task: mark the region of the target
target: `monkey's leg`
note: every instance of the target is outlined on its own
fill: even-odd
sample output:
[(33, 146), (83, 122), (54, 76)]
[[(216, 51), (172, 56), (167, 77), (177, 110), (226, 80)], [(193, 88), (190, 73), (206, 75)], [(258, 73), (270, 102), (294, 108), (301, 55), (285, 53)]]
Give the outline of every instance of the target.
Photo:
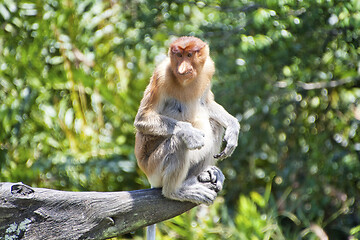
[[(217, 192), (213, 189), (209, 189), (209, 185), (206, 184), (199, 181), (197, 176), (187, 176), (190, 168), (190, 161), (187, 157), (188, 150), (183, 140), (179, 137), (173, 135), (160, 144), (156, 150), (151, 155), (148, 160), (149, 164), (156, 167), (152, 175), (148, 176), (149, 180), (152, 181), (151, 184), (157, 187), (163, 186), (162, 192), (165, 197), (175, 200), (182, 201), (190, 201), (199, 204), (203, 203), (208, 205), (212, 203), (217, 196)], [(153, 184), (158, 182), (162, 182), (159, 184)]]
[(154, 225), (149, 225), (147, 228), (147, 240), (155, 240), (156, 234), (156, 224), (152, 224)]
[[(181, 185), (175, 188), (171, 188), (168, 184), (176, 173), (175, 172), (179, 170), (175, 167), (173, 172), (168, 171), (167, 170), (168, 174), (164, 176), (163, 181), (164, 185), (163, 186), (163, 192), (164, 196), (175, 200), (184, 201), (188, 201), (193, 202), (197, 204), (204, 204), (208, 205), (212, 204), (217, 196), (217, 191), (216, 191), (213, 183), (209, 182), (209, 184), (203, 183), (205, 182), (200, 182), (197, 175), (189, 176), (185, 179), (185, 177), (182, 178)], [(182, 156), (175, 158), (173, 155), (171, 161), (174, 162), (188, 161), (188, 159), (184, 159)], [(189, 170), (184, 169), (185, 172)]]
[(152, 224), (154, 225), (150, 225), (147, 227), (147, 231), (146, 238), (148, 240), (155, 240), (156, 238), (156, 224)]
[(199, 204), (204, 204), (208, 205), (212, 204), (216, 197), (217, 197), (217, 193), (216, 188), (213, 183), (209, 182), (201, 182), (198, 180), (198, 176), (189, 176), (183, 183), (181, 187), (172, 193), (170, 194), (169, 198), (171, 198), (175, 200), (184, 201), (188, 201), (193, 202)]

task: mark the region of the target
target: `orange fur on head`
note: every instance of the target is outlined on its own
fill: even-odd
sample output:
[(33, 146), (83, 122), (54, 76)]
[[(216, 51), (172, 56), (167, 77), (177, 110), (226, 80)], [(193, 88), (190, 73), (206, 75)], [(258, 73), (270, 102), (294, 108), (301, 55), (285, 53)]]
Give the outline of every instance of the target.
[(170, 51), (173, 53), (178, 53), (179, 51), (198, 52), (207, 45), (207, 44), (198, 38), (190, 36), (183, 36), (185, 37), (181, 37), (174, 41), (170, 46)]
[[(209, 48), (207, 44), (201, 40), (195, 37), (180, 37), (171, 44), (169, 48), (169, 57), (159, 65), (157, 67), (154, 72), (150, 82), (145, 92), (143, 101), (144, 112), (151, 111), (156, 109), (163, 95), (171, 96), (181, 101), (187, 102), (200, 97), (204, 94), (205, 90), (210, 88), (210, 83), (215, 70), (214, 64), (209, 55)], [(191, 57), (185, 57), (181, 59), (175, 55), (180, 54), (186, 54), (191, 53)], [(184, 74), (188, 68), (192, 68), (192, 72), (189, 74)]]
[[(173, 79), (177, 82), (171, 85), (178, 84), (183, 91), (184, 89), (182, 88), (191, 86), (196, 91), (200, 88), (196, 87), (202, 84), (208, 85), (208, 84), (213, 74), (211, 74), (210, 78), (206, 77), (202, 72), (205, 65), (210, 65), (205, 63), (208, 62), (213, 63), (209, 55), (209, 48), (207, 44), (201, 40), (195, 37), (181, 37), (176, 40), (170, 45), (169, 50), (170, 68), (173, 74)], [(206, 71), (210, 70), (211, 73), (215, 71), (208, 69)], [(176, 89), (180, 89), (177, 86)]]
[(210, 82), (215, 70), (214, 64), (209, 55), (209, 48), (207, 44), (201, 40), (195, 37), (180, 37), (171, 44), (169, 48), (169, 56), (170, 62), (166, 76), (164, 84), (167, 94), (176, 98), (181, 101), (191, 101), (192, 99), (201, 97), (206, 89), (210, 87)]

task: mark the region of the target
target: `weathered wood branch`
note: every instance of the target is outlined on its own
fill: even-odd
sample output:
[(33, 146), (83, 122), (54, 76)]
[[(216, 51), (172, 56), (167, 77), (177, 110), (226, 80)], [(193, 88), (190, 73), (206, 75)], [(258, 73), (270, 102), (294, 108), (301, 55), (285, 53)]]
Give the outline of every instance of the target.
[(149, 189), (125, 192), (77, 192), (61, 191), (42, 188), (33, 188), (21, 183), (0, 183), (0, 239), (69, 239), (104, 239), (121, 235), (135, 230), (142, 227), (166, 220), (185, 212), (196, 206), (195, 203), (174, 201), (164, 198), (161, 193), (161, 189)]
[[(350, 77), (342, 79), (328, 81), (316, 82), (305, 83), (303, 82), (297, 82), (296, 85), (299, 91), (305, 91), (323, 89), (330, 89), (334, 88), (348, 84), (352, 84), (355, 85), (359, 83), (360, 82), (360, 78), (359, 77), (353, 78), (354, 77)], [(280, 81), (276, 82), (275, 86), (279, 88), (286, 88), (290, 86), (292, 84), (285, 81)]]

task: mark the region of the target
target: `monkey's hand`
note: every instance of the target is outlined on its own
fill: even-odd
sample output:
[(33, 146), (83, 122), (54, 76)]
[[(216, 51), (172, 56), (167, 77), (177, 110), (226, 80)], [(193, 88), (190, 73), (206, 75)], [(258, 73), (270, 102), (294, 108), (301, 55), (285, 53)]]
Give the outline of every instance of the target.
[(223, 141), (227, 142), (226, 143), (226, 146), (224, 150), (218, 154), (214, 155), (214, 158), (219, 159), (219, 160), (222, 159), (229, 157), (234, 151), (238, 144), (238, 137), (240, 129), (240, 125), (237, 120), (231, 123), (226, 129)]
[(188, 149), (192, 150), (197, 149), (199, 149), (203, 147), (205, 143), (205, 134), (201, 131), (195, 128), (189, 123), (184, 122), (180, 130), (178, 130), (175, 134), (182, 139)]

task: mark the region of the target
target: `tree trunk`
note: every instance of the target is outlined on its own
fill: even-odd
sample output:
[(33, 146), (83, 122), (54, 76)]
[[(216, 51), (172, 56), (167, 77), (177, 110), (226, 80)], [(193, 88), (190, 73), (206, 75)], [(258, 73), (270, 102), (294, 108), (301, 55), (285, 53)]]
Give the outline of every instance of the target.
[(0, 239), (70, 239), (104, 239), (121, 235), (135, 230), (139, 228), (169, 219), (187, 211), (196, 206), (196, 204), (189, 202), (182, 202), (170, 200), (163, 197), (161, 193), (161, 189), (150, 189), (124, 192), (76, 192), (62, 191), (40, 188), (33, 188), (21, 183), (0, 183)]

